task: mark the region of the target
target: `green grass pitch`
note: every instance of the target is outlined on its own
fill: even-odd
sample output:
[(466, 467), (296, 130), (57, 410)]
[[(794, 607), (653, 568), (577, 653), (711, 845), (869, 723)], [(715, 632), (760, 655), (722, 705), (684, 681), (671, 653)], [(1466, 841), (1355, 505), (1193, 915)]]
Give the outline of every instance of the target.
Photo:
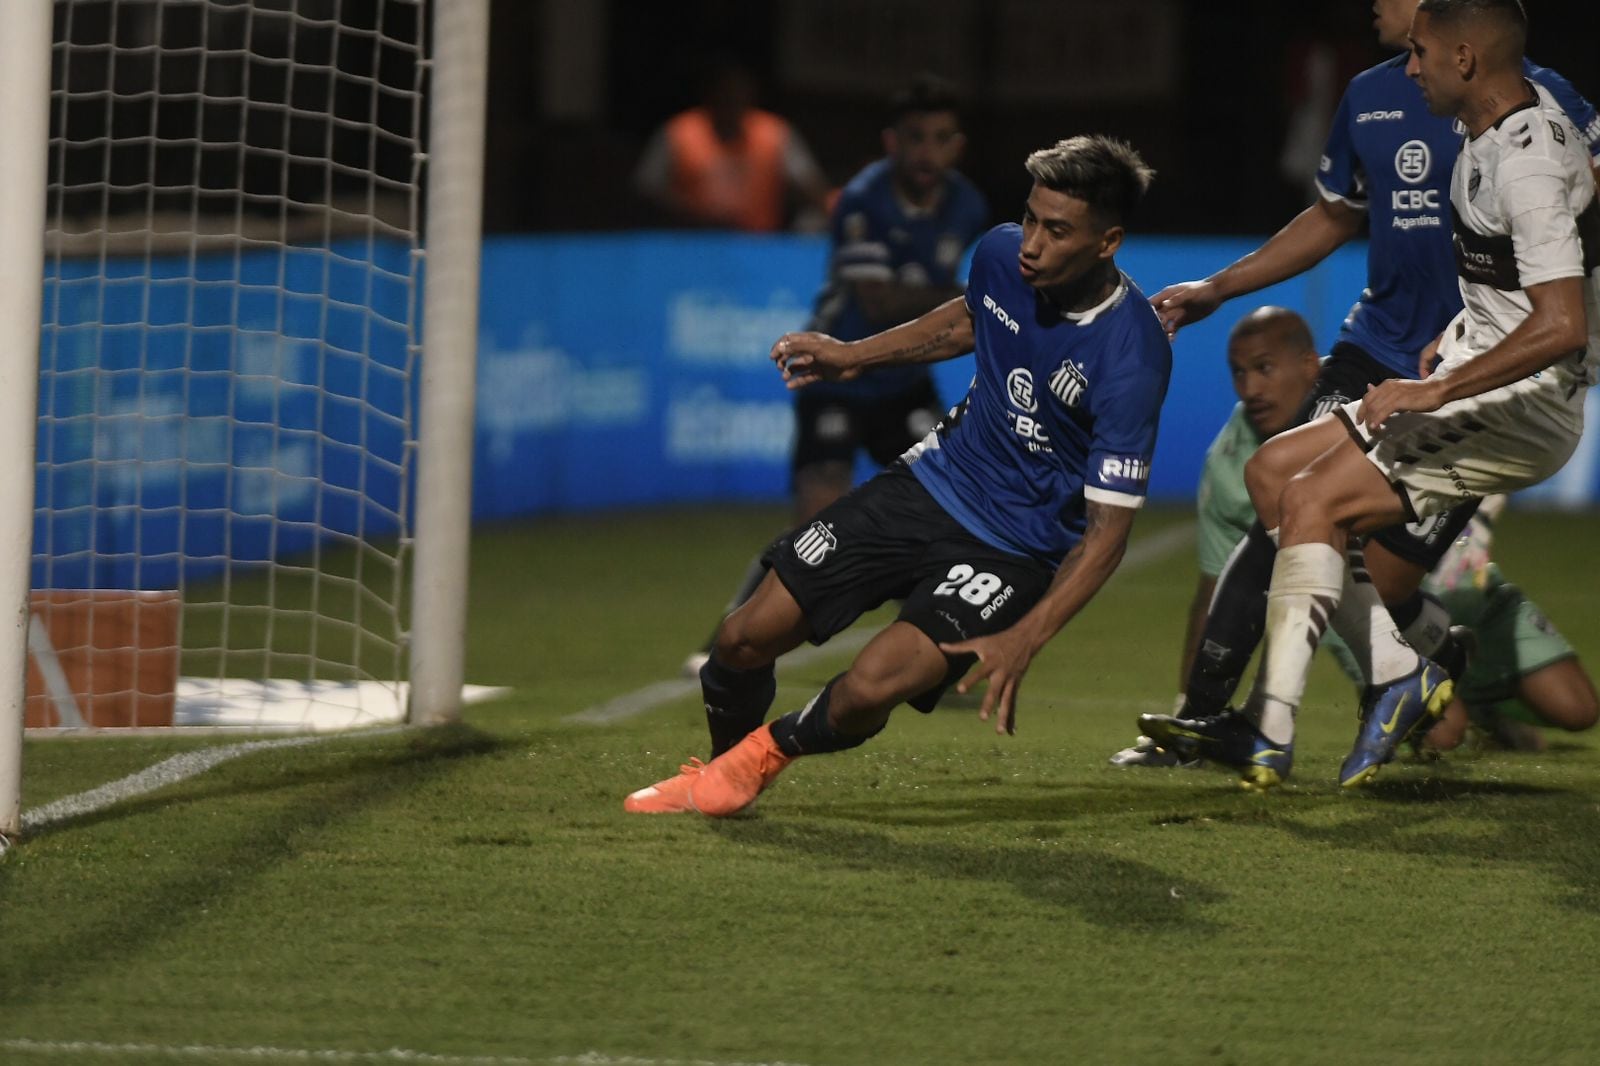
[[(1352, 693), (1326, 660), (1315, 668), (1291, 785), (1265, 798), (1240, 792), (1219, 772), (1114, 770), (1105, 757), (1132, 739), (1135, 714), (1168, 705), (1193, 569), (1192, 545), (1125, 570), (1037, 661), (1025, 683), (1018, 736), (1001, 739), (968, 708), (900, 713), (867, 748), (795, 764), (746, 818), (625, 816), (620, 799), (704, 749), (696, 694), (607, 726), (574, 723), (567, 716), (667, 678), (704, 634), (750, 554), (784, 522), (776, 508), (607, 515), (481, 528), (474, 542), (469, 681), (513, 686), (514, 694), (439, 732), (349, 737), (250, 757), (38, 835), (0, 861), (0, 1061), (10, 1064), (81, 1062), (789, 1063), (810, 1066), (1096, 1063), (1592, 1063), (1600, 1060), (1600, 753), (1592, 736), (1556, 736), (1540, 756), (1469, 750), (1430, 767), (1397, 763), (1355, 795), (1332, 780), (1355, 730)], [(1496, 555), (1589, 660), (1600, 658), (1600, 580), (1593, 563), (1600, 516), (1510, 513)], [(25, 808), (106, 783), (206, 739), (30, 740), (25, 749)], [(798, 706), (848, 660), (836, 654), (780, 674), (778, 711)], [(1183, 525), (1187, 514), (1153, 509), (1136, 524), (1135, 542)]]

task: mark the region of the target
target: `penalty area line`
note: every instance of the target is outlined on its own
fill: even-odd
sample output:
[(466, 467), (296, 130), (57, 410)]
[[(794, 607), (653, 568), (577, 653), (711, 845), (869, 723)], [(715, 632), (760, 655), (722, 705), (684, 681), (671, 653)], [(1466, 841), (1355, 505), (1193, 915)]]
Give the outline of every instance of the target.
[[(655, 682), (566, 716), (563, 721), (592, 725), (609, 725), (642, 715), (666, 704), (699, 691), (699, 681), (681, 678)], [(1196, 523), (1190, 519), (1133, 542), (1128, 548), (1114, 578), (1163, 560), (1192, 543), (1196, 534)], [(878, 632), (866, 627), (859, 627), (840, 634), (824, 645), (802, 647), (779, 659), (776, 668), (780, 675), (788, 668), (800, 667), (827, 656), (860, 651)]]
[(805, 1066), (799, 1063), (774, 1061), (739, 1062), (692, 1059), (667, 1059), (607, 1055), (598, 1052), (542, 1057), (443, 1054), (396, 1048), (377, 1051), (352, 1051), (333, 1049), (303, 1049), (262, 1046), (236, 1047), (205, 1045), (169, 1045), (75, 1041), (40, 1041), (24, 1039), (0, 1039), (0, 1050), (42, 1057), (61, 1057), (150, 1055), (216, 1061), (225, 1059), (264, 1062), (369, 1063), (415, 1063), (427, 1066)]

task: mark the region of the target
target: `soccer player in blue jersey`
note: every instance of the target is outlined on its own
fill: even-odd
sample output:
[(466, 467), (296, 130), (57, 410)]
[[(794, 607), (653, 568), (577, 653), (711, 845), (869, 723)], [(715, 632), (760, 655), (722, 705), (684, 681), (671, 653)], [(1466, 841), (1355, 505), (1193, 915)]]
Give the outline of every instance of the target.
[[(1031, 154), (1025, 163), (1033, 181), (1021, 222), (991, 229), (975, 250), (966, 294), (910, 322), (851, 344), (817, 332), (787, 334), (771, 350), (791, 389), (853, 378), (881, 366), (924, 365), (974, 351), (977, 371), (968, 395), (931, 434), (883, 472), (774, 544), (765, 558), (770, 570), (752, 598), (724, 621), (702, 683), (713, 741), (725, 753), (627, 797), (625, 809), (643, 813), (695, 811), (719, 817), (743, 809), (795, 758), (853, 748), (877, 733), (900, 702), (930, 711), (950, 685), (988, 681), (979, 717), (1013, 733), (1018, 688), (1035, 653), (1094, 596), (1123, 556), (1134, 514), (1143, 501), (1172, 355), (1163, 327), (1133, 282), (1115, 266), (1126, 222), (1154, 175), (1130, 147), (1109, 138), (1084, 135)], [(891, 597), (904, 600), (899, 615), (805, 706), (763, 725), (774, 695), (773, 662), (807, 640), (819, 645)]]
[[(966, 144), (960, 121), (960, 99), (953, 85), (932, 75), (920, 75), (891, 100), (889, 125), (883, 132), (884, 157), (866, 166), (845, 185), (832, 214), (830, 266), (808, 329), (855, 341), (912, 319), (962, 294), (956, 273), (967, 250), (988, 227), (987, 201), (971, 182), (954, 169)], [(886, 465), (924, 436), (945, 412), (932, 377), (925, 365), (884, 368), (846, 382), (828, 382), (799, 393), (795, 401), (796, 439), (790, 462), (796, 524), (805, 522), (850, 490), (857, 453), (864, 452), (879, 466)], [(757, 555), (724, 613), (745, 602), (766, 572)], [(710, 653), (709, 643), (685, 662), (685, 673), (697, 675)]]
[[(1305, 271), (1366, 228), (1369, 236), (1368, 284), (1348, 316), (1301, 417), (1304, 422), (1362, 396), (1369, 387), (1390, 378), (1416, 378), (1421, 354), (1463, 305), (1456, 283), (1448, 183), (1462, 137), (1451, 117), (1430, 114), (1416, 85), (1406, 75), (1404, 54), (1357, 75), (1344, 92), (1317, 175), (1321, 198), (1255, 251), (1204, 280), (1173, 285), (1152, 300), (1170, 333), (1207, 316), (1226, 300), (1264, 288)], [(1221, 576), (1198, 654), (1188, 677), (1180, 718), (1203, 719), (1224, 711), (1266, 626), (1266, 598), (1277, 549), (1258, 522), (1240, 543)], [(1432, 607), (1418, 592), (1423, 577), (1434, 568), (1470, 520), (1476, 500), (1423, 521), (1383, 530), (1367, 541), (1366, 562), (1371, 575), (1402, 631), (1446, 633), (1421, 616)], [(1591, 158), (1600, 157), (1600, 116), (1560, 75), (1525, 62), (1525, 76), (1547, 87), (1588, 142)], [(1403, 50), (1417, 0), (1375, 0), (1375, 25), (1381, 45)], [(1463, 653), (1446, 637), (1442, 644), (1418, 648), (1421, 653), (1455, 667)], [(1171, 759), (1142, 741), (1114, 757), (1119, 762)]]

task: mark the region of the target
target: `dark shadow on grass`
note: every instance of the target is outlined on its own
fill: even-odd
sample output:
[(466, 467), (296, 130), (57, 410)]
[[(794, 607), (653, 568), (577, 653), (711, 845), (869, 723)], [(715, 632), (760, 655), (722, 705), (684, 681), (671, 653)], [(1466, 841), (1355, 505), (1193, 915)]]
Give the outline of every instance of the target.
[(1280, 820), (1279, 827), (1304, 841), (1368, 852), (1380, 851), (1452, 862), (1544, 869), (1569, 888), (1556, 902), (1589, 915), (1600, 914), (1600, 853), (1589, 844), (1600, 835), (1600, 810), (1592, 796), (1573, 790), (1522, 782), (1475, 779), (1446, 764), (1437, 764), (1424, 776), (1392, 776), (1371, 782), (1356, 795), (1338, 797), (1359, 807), (1336, 824), (1313, 824), (1291, 817)]
[[(0, 1002), (13, 1007), (45, 1000), (67, 1001), (74, 983), (115, 970), (121, 959), (132, 957), (173, 936), (218, 901), (246, 889), (262, 876), (316, 845), (321, 831), (415, 789), (459, 760), (500, 751), (502, 742), (465, 725), (407, 734), (403, 745), (349, 752), (347, 759), (323, 762), (317, 769), (277, 774), (259, 784), (231, 785), (224, 780), (198, 789), (193, 783), (172, 786), (180, 791), (165, 797), (159, 792), (98, 813), (51, 826), (47, 836), (130, 818), (159, 809), (169, 812), (207, 798), (213, 803), (255, 794), (307, 787), (307, 795), (263, 818), (239, 817), (236, 837), (217, 841), (205, 862), (193, 863), (158, 880), (137, 880), (139, 864), (128, 862), (116, 866), (135, 875), (122, 883), (106, 878), (91, 901), (76, 897), (70, 914), (46, 932), (19, 927), (4, 907), (0, 907)], [(10, 861), (0, 866), (0, 899), (11, 899), (23, 875), (24, 865)], [(26, 868), (30, 874), (54, 859), (41, 856)], [(209, 824), (195, 832), (211, 832)]]
[[(248, 782), (232, 779), (219, 768), (233, 765), (232, 759), (195, 777), (81, 815), (65, 816), (31, 832), (28, 839), (35, 839), (71, 828), (83, 828), (223, 799), (262, 795), (298, 787), (336, 782), (365, 774), (379, 772), (404, 764), (505, 752), (522, 744), (486, 734), (464, 725), (451, 725), (403, 734), (404, 751), (385, 748), (341, 750), (337, 762), (317, 758), (315, 765), (303, 764), (257, 781)], [(245, 759), (268, 756), (271, 748), (261, 752), (244, 754)]]
[(1555, 797), (1569, 794), (1567, 790), (1521, 782), (1470, 779), (1447, 776), (1442, 772), (1425, 777), (1400, 778), (1394, 777), (1379, 778), (1361, 787), (1361, 794), (1384, 802), (1396, 804), (1436, 804), (1477, 797)]
[(994, 777), (972, 778), (940, 777), (936, 786), (909, 792), (887, 804), (881, 797), (872, 801), (828, 802), (825, 815), (864, 824), (927, 827), (1021, 823), (1064, 826), (1073, 822), (1131, 815), (1155, 822), (1210, 820), (1273, 823), (1280, 812), (1299, 806), (1309, 798), (1292, 791), (1266, 798), (1234, 787), (1220, 774), (1184, 772), (1183, 780), (1128, 776), (1106, 781), (1042, 782), (1006, 782), (1002, 787)]
[(1103, 927), (1168, 935), (1180, 927), (1189, 938), (1214, 934), (1221, 928), (1197, 911), (1195, 906), (1220, 902), (1227, 897), (1209, 885), (1132, 860), (1080, 849), (967, 846), (961, 844), (904, 842), (884, 834), (833, 828), (822, 824), (780, 824), (753, 817), (712, 823), (713, 830), (742, 845), (761, 845), (789, 852), (802, 852), (846, 868), (867, 869), (893, 868), (940, 880), (964, 880), (1006, 885), (1027, 899), (1076, 912), (1087, 921)]

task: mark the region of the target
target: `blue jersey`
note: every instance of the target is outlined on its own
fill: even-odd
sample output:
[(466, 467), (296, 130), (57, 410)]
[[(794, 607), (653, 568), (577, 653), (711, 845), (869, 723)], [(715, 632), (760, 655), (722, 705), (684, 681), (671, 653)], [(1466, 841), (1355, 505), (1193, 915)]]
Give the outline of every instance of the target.
[(976, 247), (965, 298), (974, 321), (976, 374), (969, 395), (931, 435), (906, 454), (912, 471), (945, 510), (975, 536), (992, 546), (1055, 564), (1083, 536), (1087, 501), (1137, 508), (1144, 500), (1160, 412), (1171, 370), (1171, 346), (1146, 298), (1124, 274), (1115, 293), (1099, 306), (1079, 314), (1063, 313), (1025, 282), (1017, 270), (1022, 228), (1010, 223), (991, 230)]
[[(869, 323), (853, 294), (850, 282), (881, 281), (934, 286), (956, 285), (957, 272), (967, 249), (987, 227), (988, 208), (984, 197), (965, 177), (951, 170), (945, 174), (941, 196), (930, 210), (920, 212), (906, 204), (893, 188), (891, 160), (882, 159), (861, 170), (842, 190), (832, 216), (832, 249), (828, 281), (818, 296), (811, 327), (846, 341), (860, 340), (887, 327)], [(928, 375), (923, 366), (879, 369), (851, 383), (813, 386), (817, 391), (878, 395), (904, 390)]]
[[(1404, 54), (1361, 73), (1351, 81), (1341, 101), (1320, 164), (1317, 182), (1322, 195), (1367, 210), (1369, 217), (1368, 285), (1342, 325), (1338, 340), (1351, 343), (1402, 376), (1415, 377), (1419, 352), (1436, 338), (1461, 307), (1453, 248), (1449, 182), (1464, 134), (1454, 119), (1429, 114), (1418, 86), (1404, 73), (1407, 59)], [(1591, 105), (1558, 73), (1526, 63), (1527, 76), (1546, 86), (1589, 143), (1592, 155), (1600, 143), (1600, 121)]]

